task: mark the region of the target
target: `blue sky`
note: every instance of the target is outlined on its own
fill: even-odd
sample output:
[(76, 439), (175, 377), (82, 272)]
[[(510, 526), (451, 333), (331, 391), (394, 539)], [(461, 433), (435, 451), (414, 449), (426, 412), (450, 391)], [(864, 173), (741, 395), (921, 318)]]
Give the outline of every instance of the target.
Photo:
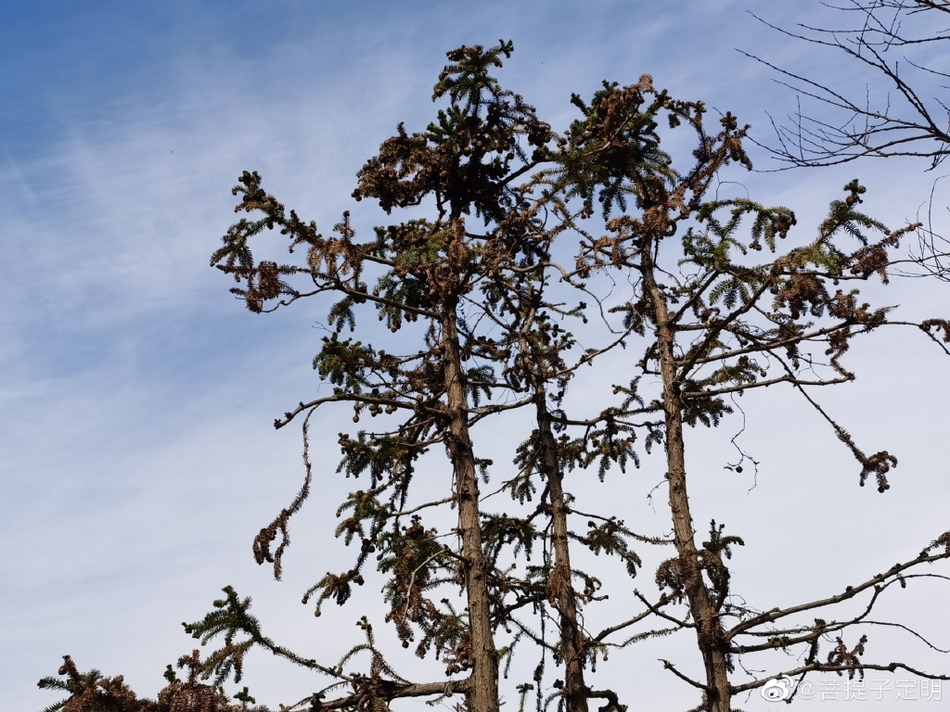
[[(192, 647), (179, 622), (199, 618), (226, 583), (251, 596), (272, 636), (318, 653), (351, 634), (359, 601), (318, 622), (298, 603), (301, 592), (341, 559), (327, 524), (345, 488), (333, 478), (337, 423), (316, 421), (313, 446), (326, 468), (320, 494), (299, 519), (282, 584), (252, 562), (250, 539), (296, 492), (301, 474), (299, 433), (271, 428), (273, 419), (317, 389), (310, 361), (318, 345), (323, 307), (308, 305), (264, 318), (246, 313), (207, 259), (233, 218), (231, 187), (242, 170), (259, 170), (275, 194), (328, 228), (348, 206), (356, 171), (400, 120), (415, 128), (431, 120), (430, 89), (450, 48), (511, 37), (516, 47), (502, 78), (560, 129), (572, 118), (571, 92), (589, 96), (604, 78), (632, 84), (644, 72), (681, 98), (699, 98), (754, 125), (754, 135), (769, 141), (768, 115), (794, 110), (794, 96), (763, 67), (735, 51), (739, 47), (815, 76), (848, 77), (849, 68), (764, 29), (747, 9), (786, 25), (814, 17), (818, 3), (777, 4), (766, 0), (418, 2), (305, 1), (245, 2), (96, 2), (10, 3), (0, 30), (0, 189), (0, 374), (0, 624), (4, 632), (0, 671), (6, 710), (38, 710), (57, 700), (34, 686), (70, 653), (81, 667), (123, 675), (142, 693), (155, 694), (165, 666)], [(726, 432), (695, 437), (713, 476), (696, 484), (700, 522), (725, 510), (749, 545), (737, 557), (737, 578), (768, 602), (822, 595), (906, 558), (947, 528), (943, 408), (949, 393), (946, 365), (923, 340), (877, 337), (855, 356), (860, 381), (827, 396), (856, 437), (895, 451), (902, 460), (886, 496), (856, 486), (856, 471), (834, 438), (801, 405), (760, 406), (745, 443), (763, 463), (758, 478), (723, 481), (720, 466), (730, 458)], [(889, 161), (825, 170), (735, 176), (755, 199), (792, 206), (806, 236), (844, 183), (859, 174), (869, 187), (868, 210), (896, 226), (913, 217), (935, 178), (913, 161)], [(682, 709), (695, 703), (654, 661), (672, 653), (638, 649), (612, 669), (650, 709)], [(257, 655), (251, 656), (248, 684), (262, 703), (294, 702), (323, 684)], [(895, 285), (893, 303), (946, 305), (946, 286), (916, 281)], [(629, 506), (661, 532), (667, 523), (646, 503), (656, 472), (632, 483)], [(908, 594), (923, 619), (947, 593), (931, 587)], [(772, 165), (762, 152), (752, 152), (758, 168)], [(946, 625), (934, 642), (950, 647)], [(766, 710), (764, 700), (752, 699), (747, 710)]]

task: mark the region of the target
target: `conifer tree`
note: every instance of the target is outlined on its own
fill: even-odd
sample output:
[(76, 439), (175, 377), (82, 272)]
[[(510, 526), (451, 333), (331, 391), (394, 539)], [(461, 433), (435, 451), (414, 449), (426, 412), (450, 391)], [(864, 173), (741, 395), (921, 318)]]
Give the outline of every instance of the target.
[[(588, 214), (596, 196), (607, 224), (604, 236), (583, 241), (575, 273), (582, 278), (600, 270), (630, 270), (634, 286), (630, 301), (614, 309), (624, 314), (624, 323), (646, 337), (641, 359), (630, 364), (631, 372), (660, 380), (653, 402), (664, 414), (663, 440), (676, 555), (659, 565), (655, 582), (689, 610), (679, 624), (694, 631), (705, 669), (704, 679), (691, 679), (666, 662), (667, 668), (702, 691), (701, 711), (730, 712), (734, 695), (769, 684), (769, 677), (735, 686), (730, 677), (738, 660), (760, 651), (809, 646), (805, 663), (783, 673), (789, 679), (817, 669), (853, 674), (869, 669), (906, 669), (918, 675), (943, 679), (893, 660), (882, 664), (861, 661), (866, 637), (849, 651), (839, 632), (862, 622), (883, 589), (904, 581), (903, 571), (950, 556), (950, 533), (942, 534), (917, 556), (829, 598), (762, 613), (742, 604), (732, 595), (728, 565), (732, 546), (745, 544), (739, 536), (723, 535), (724, 526), (712, 521), (708, 541), (697, 544), (687, 484), (684, 426), (715, 425), (732, 410), (724, 397), (778, 384), (789, 384), (817, 411), (860, 465), (859, 484), (872, 477), (880, 493), (891, 487), (887, 476), (898, 460), (887, 450), (868, 455), (815, 398), (814, 389), (855, 379), (842, 360), (856, 338), (883, 328), (918, 328), (946, 354), (950, 336), (950, 322), (940, 318), (914, 323), (895, 318), (890, 307), (876, 307), (862, 301), (858, 286), (874, 279), (886, 285), (896, 248), (919, 224), (892, 231), (858, 209), (866, 189), (856, 180), (845, 186), (845, 199), (833, 201), (815, 239), (783, 252), (778, 248), (797, 220), (786, 208), (768, 208), (746, 199), (708, 200), (706, 195), (717, 174), (731, 161), (752, 167), (741, 145), (747, 131), (729, 113), (722, 117), (717, 135), (706, 133), (703, 104), (673, 101), (644, 77), (638, 86), (621, 89), (607, 85), (571, 130), (568, 151), (584, 155), (581, 171), (568, 166), (557, 175), (567, 194), (584, 198)], [(695, 163), (683, 174), (644, 173), (637, 157), (643, 146), (659, 144), (658, 125), (664, 117), (671, 127), (688, 127), (696, 133)], [(855, 619), (830, 622), (821, 619), (770, 630), (775, 621), (845, 601), (873, 589), (869, 610)], [(819, 640), (836, 633), (837, 648), (824, 660), (818, 658)]]
[[(468, 679), (422, 686), (396, 680), (392, 669), (381, 663), (365, 680), (345, 676), (353, 691), (325, 708), (371, 700), (464, 691), (469, 710), (493, 710), (499, 705), (497, 631), (512, 624), (512, 612), (548, 599), (557, 611), (566, 663), (565, 691), (586, 708), (582, 653), (578, 648), (577, 601), (571, 583), (565, 504), (549, 421), (523, 445), (519, 460), (522, 471), (502, 484), (522, 506), (531, 498), (538, 476), (548, 479), (543, 503), (522, 518), (483, 509), (478, 470), (486, 483), (491, 463), (475, 454), (470, 429), (484, 418), (534, 404), (539, 418), (548, 418), (546, 385), (552, 381), (565, 387), (572, 371), (560, 354), (571, 346), (572, 334), (550, 325), (553, 314), (567, 319), (581, 310), (547, 303), (543, 294), (551, 269), (549, 247), (556, 232), (545, 225), (541, 210), (546, 202), (530, 197), (532, 170), (549, 160), (557, 145), (551, 130), (519, 96), (503, 89), (489, 73), (512, 49), (508, 42), (489, 50), (464, 47), (452, 52), (433, 94), (450, 102), (424, 132), (410, 134), (402, 127), (359, 172), (355, 199), (374, 199), (386, 213), (428, 204), (435, 215), (377, 228), (375, 240), (358, 243), (346, 215), (327, 239), (262, 190), (258, 174), (245, 173), (241, 179), (242, 211), (264, 213), (258, 220), (237, 222), (212, 260), (246, 285), (235, 290), (255, 312), (274, 298), (284, 305), (311, 294), (330, 292), (341, 297), (328, 312), (333, 331), (313, 363), (322, 377), (336, 386), (333, 395), (302, 404), (276, 425), (334, 402), (352, 402), (355, 422), (363, 416), (397, 415), (392, 429), (341, 436), (342, 469), (349, 475), (369, 474), (369, 489), (356, 492), (342, 509), (348, 513), (337, 531), (361, 547), (353, 568), (341, 574), (329, 574), (310, 591), (319, 606), (328, 598), (344, 603), (373, 551), (380, 570), (390, 576), (386, 586), (388, 616), (406, 646), (418, 636), (417, 655), (433, 651), (445, 661), (447, 675), (470, 670)], [(452, 471), (447, 497), (407, 508), (417, 460), (435, 445), (443, 445)], [(341, 335), (356, 328), (356, 307), (370, 304), (392, 333), (414, 332), (413, 350), (396, 355)], [(246, 241), (266, 227), (275, 227), (308, 252), (306, 266), (254, 262)], [(518, 579), (498, 567), (506, 549), (529, 552), (548, 527), (553, 531), (552, 561)], [(308, 495), (306, 489), (254, 542), (258, 561), (272, 561), (279, 576), (288, 520)], [(456, 509), (458, 547), (442, 544), (435, 529), (424, 526), (422, 509), (442, 506)], [(429, 593), (456, 581), (463, 586), (464, 614)], [(304, 272), (315, 288), (304, 294), (288, 281)], [(272, 554), (271, 543), (280, 531), (285, 538)], [(504, 403), (493, 397), (500, 390), (511, 396)], [(376, 269), (374, 287), (364, 280)]]
[[(852, 181), (813, 236), (794, 243), (795, 214), (785, 208), (710, 197), (711, 185), (724, 170), (752, 166), (742, 147), (747, 131), (728, 113), (710, 131), (703, 103), (675, 100), (645, 75), (633, 86), (605, 83), (589, 102), (573, 97), (580, 116), (561, 136), (493, 75), (513, 48), (504, 41), (491, 49), (463, 47), (453, 51), (433, 93), (443, 105), (427, 128), (411, 134), (402, 124), (360, 171), (353, 198), (376, 202), (388, 217), (369, 239), (359, 237), (347, 213), (327, 237), (265, 190), (260, 174), (245, 171), (234, 190), (242, 217), (228, 232), (211, 262), (239, 283), (233, 290), (253, 312), (267, 312), (303, 301), (324, 300), (330, 326), (313, 366), (329, 390), (287, 412), (275, 426), (302, 421), (305, 480), (295, 499), (254, 539), (254, 557), (280, 577), (292, 520), (311, 493), (310, 423), (333, 408), (347, 408), (359, 429), (339, 434), (340, 472), (361, 482), (339, 508), (336, 535), (354, 550), (350, 568), (323, 576), (304, 596), (319, 615), (325, 605), (344, 605), (368, 578), (381, 576), (386, 620), (405, 649), (439, 660), (445, 670), (421, 682), (400, 676), (398, 660), (378, 642), (370, 612), (358, 611), (362, 637), (341, 660), (318, 660), (287, 649), (265, 635), (247, 600), (230, 587), (204, 619), (185, 627), (196, 638), (221, 645), (204, 659), (188, 656), (189, 683), (172, 681), (156, 704), (179, 704), (175, 709), (227, 709), (223, 696), (184, 696), (202, 675), (216, 691), (230, 676), (240, 683), (246, 653), (257, 646), (323, 676), (328, 686), (290, 709), (381, 710), (451, 698), (468, 712), (496, 712), (507, 694), (501, 681), (513, 669), (521, 707), (573, 711), (634, 709), (637, 689), (598, 689), (595, 663), (612, 651), (680, 632), (694, 637), (704, 676), (694, 680), (671, 661), (664, 667), (699, 691), (698, 711), (731, 712), (734, 696), (771, 685), (777, 674), (797, 682), (816, 670), (854, 675), (881, 668), (948, 680), (900, 660), (865, 661), (866, 636), (849, 640), (885, 589), (928, 574), (919, 567), (950, 557), (950, 532), (939, 536), (916, 556), (826, 598), (783, 608), (753, 608), (731, 590), (728, 559), (744, 540), (713, 520), (707, 541), (697, 541), (686, 462), (688, 428), (715, 427), (731, 414), (729, 396), (782, 383), (804, 397), (858, 461), (860, 485), (870, 478), (883, 493), (897, 458), (884, 450), (868, 455), (817, 399), (815, 390), (854, 379), (844, 360), (855, 338), (880, 329), (913, 327), (947, 353), (950, 322), (938, 318), (914, 323), (864, 301), (857, 287), (886, 282), (910, 226), (892, 231), (859, 210), (865, 190)], [(573, 489), (639, 465), (655, 449), (648, 462), (665, 473), (672, 537), (638, 533), (623, 511), (587, 511)], [(804, 662), (739, 683), (734, 667), (755, 654), (777, 649), (804, 650)], [(525, 437), (502, 463), (479, 437), (488, 423), (519, 424)], [(629, 587), (644, 565), (638, 547), (665, 549), (649, 594)], [(870, 600), (862, 616), (802, 621), (801, 616), (862, 596)], [(282, 235), (294, 258), (288, 263), (254, 257), (260, 243), (273, 230)], [(690, 132), (695, 146), (689, 162), (678, 166), (662, 146), (671, 132)], [(596, 405), (572, 396), (578, 377), (591, 372), (605, 389)], [(607, 591), (624, 613), (598, 630), (588, 624), (593, 610), (606, 611)], [(71, 667), (72, 700), (89, 699), (90, 684)], [(96, 708), (77, 701), (69, 711), (91, 712)]]

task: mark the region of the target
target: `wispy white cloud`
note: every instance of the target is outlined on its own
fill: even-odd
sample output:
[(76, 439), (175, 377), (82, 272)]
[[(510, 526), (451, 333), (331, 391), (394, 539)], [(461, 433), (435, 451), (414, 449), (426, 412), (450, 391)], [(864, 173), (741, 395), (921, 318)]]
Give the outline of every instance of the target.
[[(272, 586), (250, 560), (249, 540), (291, 497), (301, 482), (299, 439), (293, 432), (271, 430), (272, 418), (318, 388), (308, 363), (319, 341), (322, 309), (302, 307), (274, 317), (250, 317), (226, 294), (227, 280), (208, 267), (208, 257), (234, 216), (229, 188), (245, 168), (261, 171), (269, 188), (327, 230), (348, 205), (355, 172), (401, 119), (414, 131), (432, 119), (428, 98), (445, 50), (458, 45), (512, 37), (517, 47), (505, 78), (556, 123), (574, 119), (569, 93), (591, 94), (603, 78), (634, 82), (645, 71), (684, 98), (701, 98), (756, 122), (765, 120), (763, 105), (787, 94), (765, 81), (767, 73), (732, 50), (774, 48), (784, 62), (799, 61), (804, 51), (775, 43), (735, 2), (551, 3), (547, 2), (290, 4), (268, 7), (269, 19), (246, 8), (259, 26), (215, 28), (232, 6), (164, 15), (147, 46), (122, 46), (133, 67), (105, 72), (94, 43), (82, 47), (95, 71), (21, 106), (45, 106), (43, 143), (25, 129), (30, 117), (16, 116), (22, 134), (8, 134), (0, 158), (2, 265), (0, 311), (2, 542), (0, 621), (8, 641), (0, 668), (11, 709), (39, 709), (55, 700), (34, 688), (36, 678), (55, 672), (60, 653), (128, 679), (139, 690), (157, 690), (163, 667), (191, 645), (177, 623), (199, 617), (226, 583), (253, 597), (273, 635), (315, 650), (344, 643), (358, 608), (312, 623), (296, 603), (300, 593), (349, 553), (325, 542), (347, 482), (331, 476), (336, 460), (336, 415), (314, 428), (321, 465), (319, 493), (297, 523), (285, 584)], [(868, 524), (846, 560), (792, 561), (793, 571), (815, 565), (810, 581), (835, 584), (838, 570), (859, 571), (921, 544), (940, 517), (940, 462), (914, 442), (938, 437), (945, 383), (921, 383), (935, 364), (889, 343), (873, 345), (860, 360), (869, 375), (854, 407), (839, 406), (869, 441), (893, 434), (907, 480), (879, 501), (855, 489), (853, 468), (825, 430), (804, 425), (810, 413), (794, 407), (766, 419), (750, 418), (748, 441), (764, 462), (759, 482), (721, 470), (730, 447), (704, 443), (698, 489), (703, 517), (727, 510), (729, 525), (752, 542), (822, 541), (799, 523), (802, 510), (827, 523), (847, 508)], [(802, 225), (815, 224), (849, 171), (815, 177), (743, 175), (743, 185), (802, 210)], [(249, 682), (262, 701), (288, 701), (287, 685), (299, 685), (301, 698), (319, 684), (255, 659)], [(662, 475), (650, 460), (629, 478), (631, 518), (662, 527), (645, 497)], [(909, 178), (896, 187), (885, 169), (862, 167), (887, 197), (888, 221), (899, 221), (920, 190)], [(758, 576), (770, 554), (752, 546), (737, 559), (737, 575), (772, 596), (785, 580)], [(908, 372), (887, 414), (867, 415), (876, 405), (875, 383), (896, 368)], [(816, 491), (800, 485), (788, 450), (811, 456), (806, 467), (836, 470)], [(805, 441), (788, 448), (776, 434), (791, 429)], [(602, 497), (594, 484), (578, 483), (579, 497)], [(666, 680), (658, 675), (648, 699), (661, 699)], [(516, 437), (513, 431), (479, 435), (487, 442)], [(900, 300), (917, 298), (917, 286), (903, 286)], [(17, 63), (26, 71), (32, 55), (24, 54)], [(914, 399), (924, 389), (932, 402)]]

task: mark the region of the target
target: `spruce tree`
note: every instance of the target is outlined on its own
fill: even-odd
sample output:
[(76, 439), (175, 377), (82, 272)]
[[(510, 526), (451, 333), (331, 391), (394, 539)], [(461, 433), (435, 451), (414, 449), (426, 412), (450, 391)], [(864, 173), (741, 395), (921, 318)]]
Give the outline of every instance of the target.
[[(580, 116), (562, 135), (537, 117), (535, 110), (493, 76), (513, 47), (503, 41), (493, 48), (465, 47), (452, 51), (432, 95), (442, 106), (429, 126), (411, 133), (401, 124), (359, 172), (353, 198), (376, 202), (388, 218), (368, 239), (358, 235), (347, 213), (326, 236), (264, 189), (260, 174), (245, 171), (234, 191), (242, 218), (229, 229), (211, 263), (239, 283), (232, 291), (257, 314), (316, 299), (325, 306), (329, 332), (312, 364), (327, 389), (276, 419), (278, 429), (300, 420), (304, 437), (304, 482), (296, 497), (254, 538), (254, 557), (280, 578), (292, 520), (311, 495), (313, 470), (307, 436), (311, 424), (337, 408), (352, 414), (355, 432), (341, 432), (339, 473), (360, 482), (338, 509), (337, 535), (353, 550), (352, 565), (319, 579), (303, 598), (320, 614), (326, 605), (345, 605), (366, 580), (381, 581), (384, 617), (404, 647), (444, 668), (425, 681), (403, 678), (394, 654), (378, 642), (371, 611), (358, 611), (362, 636), (340, 660), (319, 660), (283, 647), (265, 635), (245, 600), (230, 586), (211, 612), (185, 630), (203, 643), (220, 644), (205, 658), (185, 656), (190, 682), (173, 680), (155, 703), (175, 709), (227, 709), (223, 696), (184, 696), (203, 676), (216, 691), (229, 677), (240, 683), (246, 654), (258, 646), (324, 677), (326, 687), (291, 708), (375, 710), (452, 698), (468, 712), (494, 712), (513, 691), (525, 707), (585, 712), (602, 699), (601, 710), (631, 709), (636, 705), (635, 668), (628, 689), (598, 689), (595, 664), (612, 652), (680, 631), (694, 637), (704, 675), (694, 680), (671, 661), (664, 667), (699, 691), (698, 711), (731, 712), (735, 695), (821, 670), (856, 675), (872, 669), (901, 669), (936, 679), (949, 679), (898, 660), (865, 661), (866, 637), (844, 640), (865, 617), (801, 621), (800, 615), (864, 596), (870, 610), (883, 590), (925, 573), (919, 567), (950, 557), (950, 533), (942, 534), (916, 556), (829, 597), (784, 608), (756, 609), (731, 591), (728, 559), (744, 540), (713, 520), (706, 542), (697, 540), (686, 463), (689, 428), (716, 427), (732, 414), (731, 397), (753, 389), (785, 385), (806, 399), (858, 462), (858, 481), (886, 491), (896, 458), (884, 449), (869, 455), (821, 404), (816, 390), (855, 379), (845, 360), (853, 341), (879, 329), (913, 327), (947, 353), (950, 321), (905, 322), (890, 308), (864, 302), (859, 287), (888, 281), (903, 240), (917, 225), (891, 230), (859, 210), (865, 191), (857, 180), (848, 184), (813, 237), (795, 240), (795, 213), (746, 199), (718, 200), (712, 188), (724, 171), (752, 167), (743, 147), (746, 131), (730, 113), (711, 123), (703, 103), (674, 100), (646, 75), (630, 87), (607, 83), (588, 101), (572, 98)], [(620, 490), (642, 461), (665, 472), (672, 536), (640, 534), (617, 507), (588, 512), (573, 492), (598, 481)], [(734, 667), (758, 652), (802, 649), (804, 662), (739, 683)], [(501, 462), (481, 435), (492, 423), (522, 427), (522, 440)], [(649, 594), (629, 587), (643, 567), (642, 547), (665, 549)], [(276, 230), (287, 243), (291, 262), (254, 257), (263, 239)], [(688, 162), (677, 166), (663, 142), (686, 133), (695, 146)], [(597, 630), (588, 624), (609, 593), (624, 614)], [(593, 373), (604, 390), (594, 406), (577, 392), (578, 378)], [(68, 701), (89, 699), (90, 677)], [(90, 712), (96, 708), (77, 701), (70, 710)], [(835, 641), (830, 653), (819, 655), (823, 641)], [(510, 670), (513, 690), (502, 689)]]

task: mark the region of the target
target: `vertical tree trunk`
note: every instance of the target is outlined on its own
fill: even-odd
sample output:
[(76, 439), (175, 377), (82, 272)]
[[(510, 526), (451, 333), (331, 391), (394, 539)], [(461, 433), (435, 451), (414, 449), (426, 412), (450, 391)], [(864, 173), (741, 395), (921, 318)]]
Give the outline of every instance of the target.
[(662, 380), (666, 430), (665, 441), (669, 498), (673, 521), (674, 538), (680, 564), (680, 571), (688, 603), (696, 628), (698, 643), (704, 662), (706, 682), (705, 709), (709, 712), (731, 712), (731, 698), (726, 657), (727, 648), (723, 628), (713, 601), (703, 579), (699, 556), (694, 539), (694, 525), (690, 510), (686, 479), (682, 408), (680, 385), (677, 380), (674, 351), (675, 332), (671, 323), (666, 298), (656, 281), (652, 257), (653, 247), (651, 240), (645, 239), (640, 254), (644, 289), (655, 312), (657, 348)]
[(465, 584), (469, 615), (471, 654), (473, 663), (472, 684), (467, 694), (468, 712), (499, 712), (498, 659), (490, 617), (488, 581), (488, 566), (482, 544), (478, 479), (467, 419), (468, 400), (463, 381), (455, 308), (455, 304), (446, 304), (442, 323), (442, 340), (447, 403), (448, 431), (446, 437), (446, 445), (454, 472), (460, 534), (462, 541), (462, 556), (465, 562)]
[(567, 712), (588, 712), (588, 702), (583, 663), (584, 657), (584, 642), (577, 618), (577, 601), (572, 582), (572, 571), (569, 548), (567, 515), (568, 508), (563, 489), (562, 476), (557, 454), (557, 447), (551, 425), (551, 418), (545, 403), (545, 393), (542, 388), (536, 395), (538, 419), (541, 468), (548, 482), (550, 501), (552, 512), (552, 542), (555, 563), (551, 578), (556, 607), (559, 615), (560, 641), (560, 652), (563, 657), (565, 668), (563, 695)]

